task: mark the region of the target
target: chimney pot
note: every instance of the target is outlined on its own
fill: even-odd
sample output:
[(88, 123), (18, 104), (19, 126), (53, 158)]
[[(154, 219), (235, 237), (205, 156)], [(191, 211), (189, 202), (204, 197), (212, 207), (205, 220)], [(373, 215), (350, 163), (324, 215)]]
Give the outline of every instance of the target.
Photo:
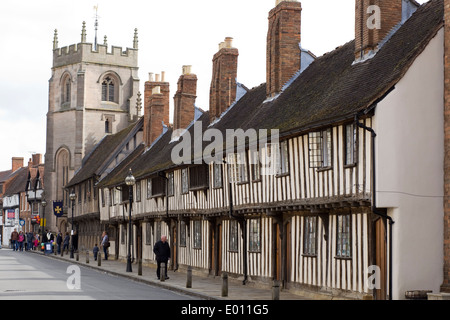
[(160, 74), (156, 74), (155, 77), (155, 82), (160, 82)]
[(149, 73), (149, 81), (151, 82), (155, 81), (153, 80), (154, 78), (153, 77), (154, 73)]
[(162, 71), (161, 74), (161, 82), (165, 82), (165, 71)]
[(184, 65), (182, 68), (182, 74), (184, 75), (188, 75), (192, 72), (191, 71), (192, 66), (190, 65)]

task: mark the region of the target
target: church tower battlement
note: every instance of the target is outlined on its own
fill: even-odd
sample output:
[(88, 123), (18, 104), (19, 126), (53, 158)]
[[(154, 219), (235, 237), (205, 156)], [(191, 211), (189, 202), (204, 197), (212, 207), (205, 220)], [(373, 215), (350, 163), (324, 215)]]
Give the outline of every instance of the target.
[(108, 46), (106, 43), (106, 36), (104, 44), (98, 44), (86, 43), (86, 37), (85, 24), (83, 21), (83, 27), (81, 41), (80, 43), (60, 48), (58, 46), (58, 38), (57, 29), (55, 32), (53, 46), (53, 67), (55, 68), (67, 65), (79, 63), (83, 62), (88, 63), (94, 63), (115, 65), (133, 67), (137, 68), (138, 62), (138, 51), (137, 28), (135, 31), (132, 48), (127, 48), (123, 51), (122, 47), (112, 46), (110, 52), (108, 52)]

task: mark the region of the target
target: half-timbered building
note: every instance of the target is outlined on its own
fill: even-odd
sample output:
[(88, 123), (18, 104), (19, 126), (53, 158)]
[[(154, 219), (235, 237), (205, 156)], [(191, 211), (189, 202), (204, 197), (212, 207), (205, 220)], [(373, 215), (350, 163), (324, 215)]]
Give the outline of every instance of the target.
[[(443, 0), (433, 0), (422, 6), (410, 0), (374, 1), (390, 21), (379, 28), (368, 28), (368, 1), (356, 0), (355, 39), (305, 65), (299, 45), (300, 39), (301, 4), (296, 1), (278, 1), (269, 14), (269, 28), (267, 38), (267, 82), (250, 90), (236, 81), (238, 52), (228, 37), (214, 57), (210, 96), (210, 111), (204, 112), (195, 106), (196, 76), (184, 67), (175, 96), (174, 126), (161, 129), (160, 124), (167, 111), (167, 95), (162, 84), (146, 85), (143, 131), (143, 143), (97, 182), (100, 223), (114, 226), (116, 235), (110, 249), (119, 259), (125, 259), (128, 253), (130, 222), (133, 261), (142, 259), (144, 263), (154, 263), (153, 244), (164, 234), (168, 235), (172, 249), (171, 269), (176, 270), (192, 266), (195, 272), (216, 276), (225, 272), (247, 284), (256, 283), (269, 284), (278, 279), (285, 289), (335, 296), (355, 298), (371, 295), (378, 299), (403, 299), (405, 291), (418, 289), (437, 290), (442, 283), (443, 153)], [(130, 196), (125, 180), (130, 171), (137, 180)], [(230, 134), (241, 143), (225, 144)], [(206, 161), (205, 155), (213, 155), (214, 161)]]

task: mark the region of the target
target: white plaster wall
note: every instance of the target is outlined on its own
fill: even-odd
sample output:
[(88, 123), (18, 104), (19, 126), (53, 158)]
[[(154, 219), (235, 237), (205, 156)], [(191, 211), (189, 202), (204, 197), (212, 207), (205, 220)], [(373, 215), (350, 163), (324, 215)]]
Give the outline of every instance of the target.
[(377, 134), (376, 141), (377, 185), (377, 207), (388, 208), (388, 213), (395, 221), (393, 232), (393, 299), (404, 299), (406, 290), (431, 290), (438, 292), (443, 279), (443, 182), (444, 136), (443, 87), (444, 83), (443, 72), (443, 31), (441, 30), (414, 63), (392, 92), (376, 108), (374, 120), (374, 128)]

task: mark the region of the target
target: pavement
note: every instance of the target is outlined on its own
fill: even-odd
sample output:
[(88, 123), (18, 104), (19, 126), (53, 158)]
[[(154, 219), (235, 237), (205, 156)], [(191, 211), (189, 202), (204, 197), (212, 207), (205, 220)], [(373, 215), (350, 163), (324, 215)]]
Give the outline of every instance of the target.
[[(131, 280), (140, 282), (197, 297), (201, 299), (212, 300), (273, 300), (273, 291), (271, 287), (262, 287), (251, 284), (243, 285), (241, 280), (228, 277), (228, 297), (222, 297), (222, 289), (223, 279), (219, 276), (210, 276), (194, 273), (193, 272), (191, 288), (187, 288), (187, 270), (168, 271), (169, 280), (161, 281), (156, 278), (156, 266), (152, 265), (142, 265), (142, 275), (138, 274), (138, 266), (135, 262), (132, 266), (132, 272), (126, 272), (126, 261), (116, 260), (101, 260), (101, 266), (95, 261), (91, 252), (89, 256), (89, 261), (87, 264), (86, 253), (80, 253), (77, 259), (76, 253), (72, 259), (69, 254), (63, 256), (51, 254), (45, 255), (50, 259), (55, 259), (64, 260), (71, 263), (90, 268), (113, 275), (127, 278)], [(279, 300), (313, 300), (313, 297), (286, 290), (280, 290), (279, 295)], [(43, 253), (35, 251), (28, 251), (38, 255)]]

